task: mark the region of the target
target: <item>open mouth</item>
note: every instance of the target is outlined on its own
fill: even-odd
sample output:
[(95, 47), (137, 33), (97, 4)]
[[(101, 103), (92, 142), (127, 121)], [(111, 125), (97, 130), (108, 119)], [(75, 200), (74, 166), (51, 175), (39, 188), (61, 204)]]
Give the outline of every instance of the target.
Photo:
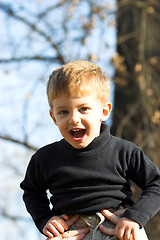
[(73, 129), (75, 130), (71, 130), (71, 133), (73, 140), (78, 141), (78, 140), (82, 140), (85, 134), (85, 129)]

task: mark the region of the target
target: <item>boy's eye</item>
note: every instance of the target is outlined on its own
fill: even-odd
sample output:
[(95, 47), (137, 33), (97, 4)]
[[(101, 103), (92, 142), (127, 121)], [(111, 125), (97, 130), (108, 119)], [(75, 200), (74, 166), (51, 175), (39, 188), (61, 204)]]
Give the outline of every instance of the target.
[(63, 110), (59, 112), (60, 115), (64, 115), (68, 113), (68, 111), (67, 110)]
[(88, 110), (88, 107), (82, 107), (80, 110), (80, 112), (84, 112)]

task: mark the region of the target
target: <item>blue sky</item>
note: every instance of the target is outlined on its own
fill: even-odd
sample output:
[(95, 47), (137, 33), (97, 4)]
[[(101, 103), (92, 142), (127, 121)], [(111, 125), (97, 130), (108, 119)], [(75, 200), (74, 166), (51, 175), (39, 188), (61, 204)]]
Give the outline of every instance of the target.
[[(0, 97), (0, 134), (9, 136), (22, 141), (27, 137), (28, 142), (38, 148), (51, 142), (59, 140), (61, 136), (58, 130), (49, 117), (49, 108), (46, 95), (46, 82), (52, 70), (59, 66), (57, 63), (28, 61), (26, 60), (20, 63), (8, 64), (1, 64), (0, 73), (0, 88), (1, 92)], [(27, 164), (33, 152), (20, 145), (3, 140), (0, 140), (0, 168), (2, 169), (0, 179), (2, 185), (0, 189), (0, 207), (6, 210), (9, 215), (25, 218), (16, 222), (0, 216), (0, 223), (3, 230), (1, 234), (1, 238), (6, 240), (11, 239), (21, 240), (23, 234), (23, 240), (28, 239), (37, 240), (46, 239), (39, 234), (27, 212), (22, 201), (22, 193), (19, 187), (19, 184), (23, 178)], [(116, 34), (115, 26), (109, 27), (111, 22), (114, 22), (114, 17), (111, 13), (103, 23), (95, 19), (95, 27), (91, 36), (86, 39), (86, 45), (79, 47), (79, 43), (73, 42), (72, 39), (80, 34), (77, 25), (79, 20), (78, 13), (84, 17), (87, 13), (87, 8), (85, 2), (76, 10), (77, 12), (67, 26), (71, 31), (66, 35), (59, 29), (61, 20), (65, 12), (55, 12), (52, 26), (50, 31), (56, 31), (57, 35), (54, 38), (55, 41), (62, 40), (61, 49), (67, 61), (84, 58), (90, 53), (99, 57), (98, 65), (111, 77), (114, 75), (114, 69), (111, 63), (111, 59), (115, 52)], [(0, 18), (1, 24), (0, 33), (1, 37), (0, 44), (0, 58), (5, 59), (8, 57), (30, 56), (34, 53), (43, 55), (54, 56), (55, 51), (45, 44), (44, 38), (32, 33), (26, 25), (8, 17), (0, 11)], [(12, 0), (4, 0), (0, 3), (8, 3), (16, 9), (17, 13), (35, 23), (35, 18), (34, 13), (38, 13), (47, 8), (54, 1), (37, 1), (33, 0), (25, 1), (15, 0), (14, 5)], [(45, 25), (42, 21), (36, 22), (36, 26), (44, 31), (53, 17), (48, 15)], [(115, 1), (112, 1), (113, 6)], [(114, 5), (113, 10), (116, 10)], [(114, 98), (111, 98), (112, 103)], [(65, 41), (62, 41), (65, 37)]]

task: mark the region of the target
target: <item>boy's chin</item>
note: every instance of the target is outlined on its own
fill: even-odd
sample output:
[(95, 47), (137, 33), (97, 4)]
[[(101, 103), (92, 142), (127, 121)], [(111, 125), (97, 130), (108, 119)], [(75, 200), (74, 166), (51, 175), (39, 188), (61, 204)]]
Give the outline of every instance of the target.
[(75, 140), (74, 143), (72, 140), (72, 143), (70, 143), (74, 148), (79, 149), (86, 148), (92, 141), (87, 142), (87, 141), (82, 142), (82, 141)]

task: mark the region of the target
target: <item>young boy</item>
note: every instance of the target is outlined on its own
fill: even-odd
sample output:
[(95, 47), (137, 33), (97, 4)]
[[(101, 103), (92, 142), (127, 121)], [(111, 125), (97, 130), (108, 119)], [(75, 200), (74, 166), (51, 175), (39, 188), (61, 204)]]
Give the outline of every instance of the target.
[[(63, 137), (61, 141), (53, 143), (42, 148), (33, 155), (29, 164), (24, 181), (21, 184), (21, 188), (25, 191), (23, 197), (28, 211), (31, 215), (36, 225), (40, 231), (50, 238), (61, 235), (65, 238), (64, 232), (68, 229), (67, 220), (70, 216), (77, 215), (79, 219), (76, 223), (85, 222), (82, 227), (92, 224), (95, 219), (95, 225), (92, 233), (88, 233), (84, 239), (105, 239), (106, 235), (101, 233), (98, 238), (94, 231), (101, 232), (97, 229), (101, 223), (108, 221), (103, 219), (103, 209), (111, 209), (111, 211), (115, 211), (128, 205), (130, 206), (124, 213), (122, 217), (116, 226), (116, 236), (120, 239), (128, 240), (137, 238), (140, 230), (152, 216), (156, 214), (160, 207), (160, 173), (156, 166), (144, 155), (143, 151), (132, 143), (112, 136), (108, 126), (102, 123), (108, 118), (112, 108), (109, 98), (110, 88), (108, 79), (98, 66), (86, 61), (78, 61), (64, 65), (53, 72), (49, 79), (47, 87), (47, 92), (50, 109), (50, 115), (54, 122), (58, 127)], [(143, 191), (141, 196), (135, 204), (131, 199), (132, 195), (130, 187), (130, 180), (134, 181)], [(49, 190), (51, 194), (50, 203), (45, 190)], [(52, 208), (49, 207), (51, 202)]]

